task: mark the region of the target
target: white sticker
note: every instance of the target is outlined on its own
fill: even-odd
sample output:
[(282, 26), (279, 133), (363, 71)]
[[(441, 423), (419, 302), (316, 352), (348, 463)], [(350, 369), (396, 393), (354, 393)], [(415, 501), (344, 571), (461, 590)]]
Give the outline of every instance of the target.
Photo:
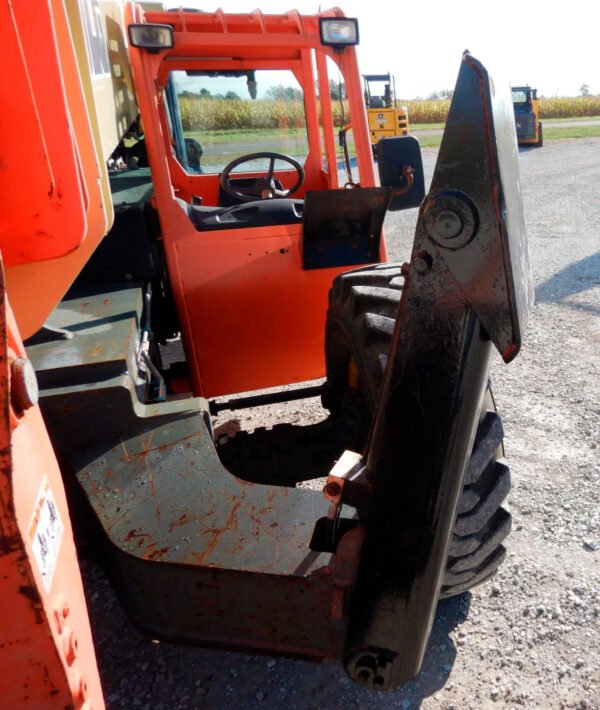
[(44, 477), (30, 526), (29, 532), (33, 555), (43, 579), (46, 592), (50, 590), (56, 567), (64, 529), (47, 477)]
[(103, 23), (104, 19), (99, 4), (99, 0), (80, 0), (81, 17), (83, 22), (87, 49), (90, 62), (91, 71), (94, 76), (110, 76), (110, 65)]

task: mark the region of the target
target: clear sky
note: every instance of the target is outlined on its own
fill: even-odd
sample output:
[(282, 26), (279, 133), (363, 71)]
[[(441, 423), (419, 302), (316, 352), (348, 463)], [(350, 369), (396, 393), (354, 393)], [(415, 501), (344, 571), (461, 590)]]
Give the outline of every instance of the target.
[(505, 79), (513, 85), (530, 84), (545, 96), (577, 96), (582, 84), (587, 84), (591, 93), (600, 94), (600, 0), (569, 0), (565, 3), (534, 0), (506, 0), (502, 2), (485, 0), (439, 0), (403, 2), (399, 0), (341, 0), (330, 2), (326, 0), (226, 0), (212, 4), (204, 0), (167, 0), (167, 6), (181, 5), (211, 11), (220, 7), (226, 12), (249, 12), (259, 7), (264, 13), (280, 13), (293, 8), (307, 15), (332, 6), (340, 6), (347, 16), (359, 18), (360, 44), (357, 50), (361, 73), (394, 73), (398, 98), (425, 97), (437, 90), (453, 88), (463, 50), (467, 49), (487, 65), (498, 80)]

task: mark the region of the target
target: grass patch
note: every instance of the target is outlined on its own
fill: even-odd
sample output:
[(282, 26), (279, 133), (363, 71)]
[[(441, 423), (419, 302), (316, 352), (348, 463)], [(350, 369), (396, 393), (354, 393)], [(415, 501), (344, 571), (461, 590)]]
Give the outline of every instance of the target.
[(204, 142), (212, 144), (231, 144), (240, 142), (244, 143), (251, 142), (264, 142), (272, 140), (294, 140), (303, 139), (306, 141), (306, 128), (301, 128), (281, 129), (273, 128), (271, 129), (242, 129), (220, 130), (185, 131), (185, 136), (190, 137), (202, 143)]
[(421, 148), (439, 148), (441, 143), (442, 135), (425, 135), (421, 136), (415, 136), (418, 138), (419, 144)]
[[(595, 126), (580, 126), (562, 127), (558, 125), (555, 126), (544, 124), (544, 141), (562, 140), (569, 139), (578, 139), (596, 137), (600, 137), (600, 124)], [(417, 137), (421, 148), (439, 148), (441, 143), (442, 135), (422, 135)]]
[(578, 126), (562, 127), (559, 125), (550, 125), (546, 123), (543, 126), (544, 140), (554, 140), (571, 139), (597, 137), (600, 136), (600, 125), (590, 126)]
[(444, 129), (445, 123), (441, 122), (435, 123), (413, 123), (409, 121), (409, 126), (411, 131)]
[[(600, 117), (596, 116), (577, 116), (579, 117), (555, 118), (549, 118), (543, 119), (544, 125), (550, 127), (549, 123), (576, 122), (583, 122), (595, 120), (599, 120)], [(445, 123), (442, 122), (436, 123), (410, 123), (410, 127), (411, 131), (444, 129)]]
[[(306, 133), (304, 128), (290, 129), (258, 129), (252, 130), (242, 129), (206, 131), (190, 131), (185, 134), (202, 142), (215, 146), (228, 144), (233, 145), (239, 144), (244, 145), (256, 143), (255, 149), (248, 145), (248, 151), (269, 149), (269, 146), (261, 146), (260, 144), (272, 143), (271, 150), (282, 150), (286, 152), (286, 142), (306, 141)], [(576, 118), (552, 119), (552, 123), (544, 122), (544, 140), (552, 140), (573, 139), (595, 137), (600, 136), (600, 124), (592, 126), (577, 126), (561, 127), (560, 123), (569, 122), (582, 122), (591, 120), (590, 116)], [(441, 142), (441, 135), (425, 135), (416, 135), (422, 148), (438, 148)], [(435, 130), (441, 130), (445, 127), (443, 123), (411, 124), (411, 132)], [(207, 154), (204, 159), (207, 165), (211, 162), (210, 158)], [(350, 133), (350, 148), (353, 153), (353, 141)]]
[(548, 122), (554, 123), (567, 122), (582, 122), (594, 120), (598, 120), (600, 117), (598, 116), (579, 116), (575, 117), (551, 118), (542, 119), (548, 126)]

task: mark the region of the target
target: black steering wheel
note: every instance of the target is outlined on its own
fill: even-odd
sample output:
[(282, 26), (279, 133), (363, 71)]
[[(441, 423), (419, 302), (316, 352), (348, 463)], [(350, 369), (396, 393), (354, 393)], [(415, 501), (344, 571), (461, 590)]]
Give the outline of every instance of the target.
[[(302, 165), (292, 157), (279, 153), (266, 151), (251, 153), (240, 157), (230, 162), (223, 170), (220, 177), (220, 184), (225, 193), (244, 202), (260, 199), (286, 198), (297, 191), (304, 182), (304, 171)], [(266, 176), (257, 178), (252, 186), (236, 188), (232, 186), (230, 174), (235, 168), (244, 163), (263, 158), (270, 159), (269, 167)], [(298, 175), (296, 183), (290, 188), (286, 190), (278, 189), (273, 175), (276, 160), (286, 162), (294, 168)]]

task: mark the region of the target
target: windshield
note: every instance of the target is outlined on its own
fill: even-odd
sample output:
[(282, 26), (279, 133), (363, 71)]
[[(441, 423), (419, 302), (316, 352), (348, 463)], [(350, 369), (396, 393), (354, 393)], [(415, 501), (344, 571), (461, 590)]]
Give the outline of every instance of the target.
[(512, 95), (513, 103), (525, 103), (529, 101), (529, 92), (524, 90), (513, 90)]
[(369, 108), (378, 108), (391, 107), (392, 99), (390, 88), (390, 81), (368, 80), (369, 104)]
[[(303, 162), (308, 150), (308, 145), (303, 95), (299, 85), (291, 71), (245, 70), (225, 75), (175, 71), (170, 74), (167, 96), (170, 126), (175, 152), (179, 161), (188, 173), (203, 174), (220, 173), (226, 165), (236, 158), (250, 153), (267, 151), (283, 153)], [(238, 170), (245, 171), (264, 168), (263, 161), (255, 165), (251, 162), (244, 163)]]

